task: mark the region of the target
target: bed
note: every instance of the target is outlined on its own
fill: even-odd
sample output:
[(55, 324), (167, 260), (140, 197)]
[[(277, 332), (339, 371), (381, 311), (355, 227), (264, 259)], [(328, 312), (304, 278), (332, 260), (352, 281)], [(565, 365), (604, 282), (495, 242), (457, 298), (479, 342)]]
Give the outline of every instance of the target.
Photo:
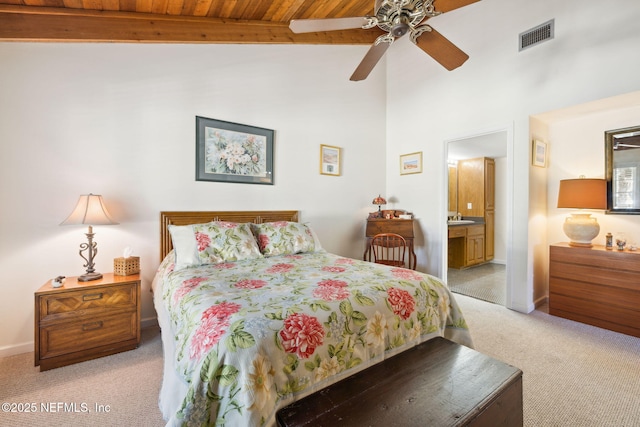
[(325, 251), (310, 226), (298, 222), (298, 211), (242, 211), (238, 212), (160, 212), (161, 263), (151, 284), (163, 342), (164, 370), (159, 404), (167, 425), (273, 426), (278, 409), (415, 345), (439, 335), (469, 347), (473, 344), (465, 320), (447, 286), (435, 277), (414, 271), (342, 257)]

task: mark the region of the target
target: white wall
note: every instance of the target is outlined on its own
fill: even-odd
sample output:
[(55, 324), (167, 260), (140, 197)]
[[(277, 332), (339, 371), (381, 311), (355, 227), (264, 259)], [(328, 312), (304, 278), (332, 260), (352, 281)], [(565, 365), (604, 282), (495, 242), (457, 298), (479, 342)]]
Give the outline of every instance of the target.
[[(568, 241), (561, 228), (565, 219), (572, 210), (556, 209), (560, 179), (577, 179), (581, 174), (588, 178), (604, 178), (604, 131), (640, 125), (640, 92), (636, 92), (635, 106), (597, 111), (556, 121), (549, 122), (550, 157), (553, 161), (548, 170), (548, 243)], [(609, 215), (602, 211), (593, 211), (592, 215), (600, 225), (600, 234), (594, 239), (593, 244), (605, 245), (605, 235), (609, 232), (615, 235), (619, 232), (625, 232), (630, 242), (640, 242), (640, 215)], [(582, 156), (577, 153), (592, 153), (592, 156)]]
[[(347, 79), (367, 48), (360, 46), (286, 46), (58, 44), (0, 43), (0, 270), (4, 274), (0, 286), (0, 356), (33, 349), (33, 293), (49, 279), (58, 275), (72, 276), (85, 273), (77, 250), (85, 238), (86, 227), (60, 226), (82, 193), (102, 194), (111, 213), (120, 225), (94, 227), (98, 249), (95, 268), (101, 272), (112, 271), (114, 258), (129, 244), (141, 258), (143, 281), (143, 320), (155, 317), (149, 287), (159, 260), (159, 212), (163, 210), (257, 210), (298, 209), (303, 221), (312, 223), (326, 249), (347, 256), (361, 258), (364, 248), (364, 224), (374, 196), (385, 193), (385, 68), (379, 66), (366, 81), (355, 85)], [(195, 115), (275, 129), (275, 186), (234, 184), (195, 181)], [(343, 147), (342, 177), (334, 177), (319, 174), (319, 144)]]
[[(640, 56), (635, 54), (640, 41), (637, 23), (640, 19), (640, 10), (635, 0), (614, 0), (608, 3), (604, 14), (601, 3), (567, 0), (560, 3), (550, 0), (531, 2), (523, 0), (484, 0), (429, 20), (431, 25), (471, 56), (462, 67), (451, 72), (447, 71), (404, 38), (394, 44), (387, 54), (388, 73), (387, 80), (387, 196), (393, 195), (419, 218), (425, 241), (418, 254), (418, 268), (434, 274), (441, 274), (446, 191), (442, 142), (463, 134), (469, 135), (488, 127), (513, 126), (513, 175), (506, 178), (513, 181), (513, 262), (509, 261), (512, 286), (508, 306), (526, 312), (533, 309), (534, 245), (546, 245), (546, 222), (538, 220), (538, 207), (530, 211), (529, 199), (530, 175), (539, 173), (530, 166), (531, 139), (528, 116), (637, 90), (640, 86)], [(518, 53), (518, 34), (555, 17), (555, 39)], [(400, 176), (398, 172), (398, 155), (423, 150), (424, 172), (418, 175)], [(604, 169), (603, 153), (583, 153)]]

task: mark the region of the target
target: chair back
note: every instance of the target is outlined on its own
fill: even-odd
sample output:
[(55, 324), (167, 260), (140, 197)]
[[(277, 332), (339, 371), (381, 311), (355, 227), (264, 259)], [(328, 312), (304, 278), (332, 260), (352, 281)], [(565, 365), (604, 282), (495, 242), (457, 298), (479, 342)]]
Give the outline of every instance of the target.
[(374, 236), (371, 241), (371, 250), (373, 253), (375, 263), (401, 267), (405, 267), (405, 256), (407, 245), (406, 240), (400, 235), (393, 233), (381, 233)]

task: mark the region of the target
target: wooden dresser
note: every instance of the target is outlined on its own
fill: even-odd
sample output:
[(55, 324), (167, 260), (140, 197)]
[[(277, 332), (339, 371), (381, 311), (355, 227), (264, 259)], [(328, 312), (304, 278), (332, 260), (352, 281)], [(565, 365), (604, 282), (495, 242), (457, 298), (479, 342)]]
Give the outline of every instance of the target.
[(388, 219), (376, 218), (367, 220), (366, 233), (366, 248), (363, 257), (364, 261), (372, 261), (371, 245), (370, 244), (372, 239), (376, 234), (385, 233), (394, 233), (404, 237), (408, 245), (408, 268), (415, 270), (417, 261), (414, 249), (414, 230), (413, 219)]
[(555, 315), (633, 336), (640, 337), (640, 252), (609, 250), (599, 244), (589, 248), (571, 247), (566, 243), (550, 245), (549, 290), (549, 313)]
[(35, 293), (35, 365), (42, 371), (96, 358), (136, 348), (140, 341), (140, 278), (138, 274), (127, 276), (115, 276), (109, 272), (102, 279), (88, 282), (78, 282), (77, 277), (68, 277), (61, 288), (53, 288), (50, 280)]

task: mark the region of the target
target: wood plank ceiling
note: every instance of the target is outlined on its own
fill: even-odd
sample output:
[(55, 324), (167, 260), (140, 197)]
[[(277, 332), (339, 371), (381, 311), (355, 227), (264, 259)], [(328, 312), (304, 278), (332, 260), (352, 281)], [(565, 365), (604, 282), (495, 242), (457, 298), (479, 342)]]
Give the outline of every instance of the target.
[(289, 43), (324, 44), (371, 44), (382, 31), (376, 28), (301, 34), (293, 34), (288, 27), (290, 19), (349, 17), (374, 15), (374, 0), (0, 0), (0, 41), (110, 42), (159, 43), (267, 43), (276, 44)]

